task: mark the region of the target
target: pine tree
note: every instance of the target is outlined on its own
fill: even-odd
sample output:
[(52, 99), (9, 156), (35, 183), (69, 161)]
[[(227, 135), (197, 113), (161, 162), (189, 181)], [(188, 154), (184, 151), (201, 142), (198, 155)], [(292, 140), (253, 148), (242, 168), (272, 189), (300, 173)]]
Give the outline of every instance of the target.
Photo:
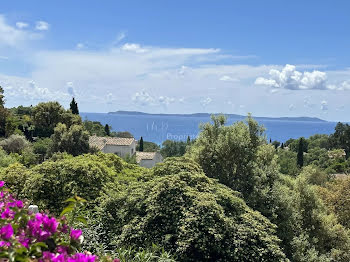
[(143, 152), (144, 148), (144, 146), (143, 137), (140, 138), (139, 151), (142, 152)]
[(297, 164), (300, 168), (303, 167), (304, 163), (303, 152), (304, 154), (303, 146), (304, 142), (303, 144), (303, 138), (300, 138), (298, 147), (297, 160)]
[(104, 128), (105, 132), (107, 136), (110, 136), (110, 127), (107, 123)]
[(77, 102), (76, 102), (74, 97), (73, 97), (71, 102), (70, 104), (70, 108), (73, 114), (74, 114), (78, 115), (79, 113)]

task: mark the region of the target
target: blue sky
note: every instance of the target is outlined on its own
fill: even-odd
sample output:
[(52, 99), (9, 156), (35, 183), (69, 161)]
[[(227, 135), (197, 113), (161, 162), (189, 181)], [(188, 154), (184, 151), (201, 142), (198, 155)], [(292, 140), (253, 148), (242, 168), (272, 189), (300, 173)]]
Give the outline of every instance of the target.
[(134, 110), (150, 112), (185, 113), (200, 112), (217, 112), (245, 114), (249, 111), (258, 116), (314, 116), (329, 120), (348, 121), (350, 90), (350, 26), (350, 1), (187, 1), (79, 1), (18, 1), (2, 0), (0, 11), (0, 85), (4, 87), (8, 106), (27, 105), (49, 100), (57, 100), (67, 106), (72, 96), (76, 97), (82, 112), (105, 112), (119, 110)]

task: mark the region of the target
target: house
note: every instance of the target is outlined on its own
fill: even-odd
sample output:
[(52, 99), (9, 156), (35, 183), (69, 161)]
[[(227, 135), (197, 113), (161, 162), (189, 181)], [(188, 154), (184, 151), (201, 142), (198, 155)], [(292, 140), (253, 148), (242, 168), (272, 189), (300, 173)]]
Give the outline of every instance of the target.
[(140, 166), (148, 168), (152, 168), (153, 167), (158, 163), (163, 161), (163, 158), (159, 152), (141, 152), (137, 151), (136, 154), (136, 161)]
[(130, 138), (110, 137), (99, 137), (95, 135), (89, 137), (89, 143), (90, 147), (94, 147), (101, 151), (105, 153), (112, 153), (116, 154), (121, 157), (126, 157), (127, 155), (131, 156), (135, 154), (136, 150), (136, 146), (137, 142), (134, 138)]

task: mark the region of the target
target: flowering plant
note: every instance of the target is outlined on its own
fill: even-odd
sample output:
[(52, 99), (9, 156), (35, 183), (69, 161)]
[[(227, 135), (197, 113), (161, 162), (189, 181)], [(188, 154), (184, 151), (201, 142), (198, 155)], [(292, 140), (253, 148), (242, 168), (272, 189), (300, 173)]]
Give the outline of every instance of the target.
[[(81, 230), (72, 228), (68, 225), (67, 219), (63, 216), (58, 219), (46, 213), (32, 213), (28, 211), (26, 203), (16, 199), (10, 194), (9, 190), (4, 187), (5, 182), (0, 180), (0, 255), (1, 261), (34, 261), (45, 262), (49, 261), (58, 262), (93, 262), (98, 260), (98, 257), (88, 252), (80, 253), (79, 250), (83, 238)], [(104, 261), (113, 259), (107, 257), (99, 259)], [(119, 262), (119, 258), (112, 261)]]

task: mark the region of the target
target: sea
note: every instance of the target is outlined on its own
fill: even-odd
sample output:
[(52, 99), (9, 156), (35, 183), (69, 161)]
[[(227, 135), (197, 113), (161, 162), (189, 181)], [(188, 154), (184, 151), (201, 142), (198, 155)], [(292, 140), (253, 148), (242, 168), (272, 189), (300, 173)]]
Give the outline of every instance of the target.
[[(134, 135), (135, 139), (140, 139), (141, 135), (144, 140), (156, 143), (160, 145), (167, 139), (179, 141), (186, 141), (188, 136), (192, 139), (196, 138), (200, 131), (200, 124), (210, 122), (210, 116), (182, 116), (176, 115), (172, 116), (162, 115), (149, 115), (121, 114), (99, 113), (80, 113), (83, 120), (98, 121), (104, 125), (107, 124), (111, 126), (113, 131), (127, 131)], [(295, 120), (267, 119), (258, 119), (256, 120), (265, 127), (266, 131), (265, 133), (268, 140), (284, 142), (291, 138), (308, 137), (315, 134), (330, 134), (334, 132), (336, 122), (331, 122), (315, 120), (309, 120), (305, 121)], [(227, 124), (231, 124), (237, 121), (244, 120), (244, 117), (236, 116), (229, 116), (227, 120)]]

